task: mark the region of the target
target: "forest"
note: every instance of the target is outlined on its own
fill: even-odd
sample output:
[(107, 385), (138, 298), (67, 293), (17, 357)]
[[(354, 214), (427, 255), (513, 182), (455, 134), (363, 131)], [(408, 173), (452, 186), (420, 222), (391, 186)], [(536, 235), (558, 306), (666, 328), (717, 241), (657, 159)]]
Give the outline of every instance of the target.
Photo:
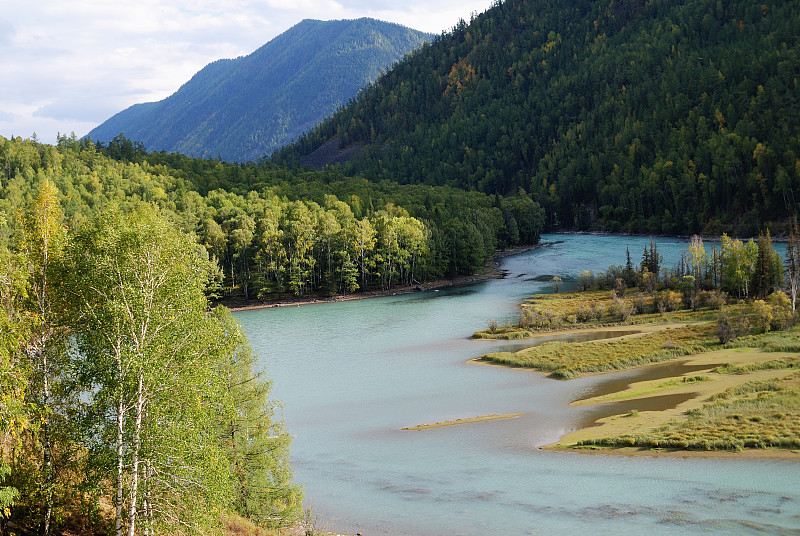
[(314, 172), (281, 169), (269, 163), (239, 164), (189, 158), (175, 153), (147, 153), (141, 145), (119, 136), (107, 144), (60, 136), (58, 146), (42, 145), (30, 140), (0, 138), (0, 163), (4, 171), (0, 193), (0, 210), (12, 217), (31, 197), (37, 183), (48, 178), (57, 187), (68, 227), (75, 228), (112, 202), (126, 211), (142, 203), (156, 206), (182, 230), (194, 236), (217, 268), (215, 297), (240, 297), (246, 299), (278, 299), (282, 297), (352, 293), (358, 290), (379, 289), (474, 273), (500, 248), (536, 243), (544, 224), (544, 210), (527, 196), (505, 197), (438, 187), (401, 185), (388, 181), (375, 184), (359, 178), (346, 177), (335, 171)]
[(270, 164), (234, 164), (145, 151), (142, 145), (120, 136), (105, 144), (59, 135), (56, 147), (21, 138), (0, 140), (0, 534), (20, 533), (147, 534), (219, 533), (231, 522), (269, 528), (295, 525), (300, 517), (302, 490), (293, 482), (288, 457), (290, 438), (275, 414), (276, 402), (239, 325), (218, 299), (277, 299), (383, 289), (476, 271), (500, 248), (535, 243), (544, 224), (544, 211), (530, 197), (504, 197), (441, 187), (409, 186), (346, 177), (335, 171), (315, 172), (282, 169)]
[(457, 26), (409, 56), (319, 126), (273, 156), (275, 162), (296, 165), (315, 162), (320, 149), (333, 140), (350, 158), (341, 166), (344, 173), (402, 182), (452, 186), (499, 194), (526, 192), (547, 211), (547, 228), (639, 232), (658, 234), (694, 233), (754, 236), (772, 224), (774, 231), (786, 229), (800, 196), (800, 150), (797, 31), (800, 21), (800, 6), (794, 2), (755, 3), (744, 1), (691, 0), (677, 3), (664, 0), (550, 1), (510, 0), (496, 2), (487, 12)]
[(270, 382), (256, 369), (256, 359), (236, 321), (224, 306), (210, 309), (206, 291), (216, 269), (190, 235), (179, 230), (164, 212), (147, 203), (123, 208), (113, 201), (75, 227), (68, 226), (58, 189), (50, 177), (42, 177), (27, 200), (12, 214), (0, 214), (4, 231), (0, 253), (0, 534), (15, 534), (218, 534), (231, 519), (245, 519), (268, 528), (294, 524), (301, 508), (302, 491), (293, 481), (288, 456), (290, 439), (274, 412), (277, 403), (269, 398)]

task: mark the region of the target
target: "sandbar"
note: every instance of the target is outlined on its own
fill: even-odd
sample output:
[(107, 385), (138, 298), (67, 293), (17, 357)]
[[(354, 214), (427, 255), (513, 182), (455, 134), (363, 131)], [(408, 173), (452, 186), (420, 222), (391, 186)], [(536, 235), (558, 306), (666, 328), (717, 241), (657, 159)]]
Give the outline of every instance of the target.
[(511, 419), (523, 415), (523, 413), (514, 413), (512, 414), (493, 414), (466, 418), (450, 420), (429, 424), (423, 424), (411, 427), (401, 428), (405, 431), (419, 431), (429, 429), (458, 425), (496, 420), (505, 419)]

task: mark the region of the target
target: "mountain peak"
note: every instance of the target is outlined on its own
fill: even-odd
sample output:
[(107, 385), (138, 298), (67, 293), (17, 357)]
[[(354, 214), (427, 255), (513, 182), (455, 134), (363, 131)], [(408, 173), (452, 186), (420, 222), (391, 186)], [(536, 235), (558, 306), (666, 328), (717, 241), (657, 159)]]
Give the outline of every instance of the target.
[(327, 21), (304, 19), (250, 54), (233, 59), (222, 59), (209, 63), (169, 97), (159, 102), (137, 104), (113, 116), (88, 134), (93, 140), (106, 142), (123, 132), (127, 138), (140, 142), (151, 151), (178, 152), (197, 157), (221, 158), (228, 161), (256, 160), (295, 138), (318, 123), (348, 101), (386, 69), (432, 36), (400, 25), (367, 18)]

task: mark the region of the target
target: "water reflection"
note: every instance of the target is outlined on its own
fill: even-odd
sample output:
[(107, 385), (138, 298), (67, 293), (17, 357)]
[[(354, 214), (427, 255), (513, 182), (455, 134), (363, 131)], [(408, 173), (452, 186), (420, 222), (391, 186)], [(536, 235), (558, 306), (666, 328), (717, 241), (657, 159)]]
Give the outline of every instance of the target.
[(451, 298), (467, 296), (474, 294), (479, 290), (475, 287), (480, 283), (471, 283), (469, 287), (449, 287), (442, 289), (425, 290), (413, 295), (414, 297), (405, 298), (402, 302), (400, 301), (390, 302), (390, 304), (404, 304), (416, 302), (422, 302), (444, 298)]
[(615, 338), (639, 333), (642, 331), (633, 329), (631, 330), (615, 330), (591, 331), (559, 334), (540, 336), (517, 340), (490, 340), (476, 339), (476, 342), (484, 344), (492, 344), (492, 348), (483, 353), (494, 352), (514, 352), (541, 345), (547, 342), (557, 341), (577, 343)]

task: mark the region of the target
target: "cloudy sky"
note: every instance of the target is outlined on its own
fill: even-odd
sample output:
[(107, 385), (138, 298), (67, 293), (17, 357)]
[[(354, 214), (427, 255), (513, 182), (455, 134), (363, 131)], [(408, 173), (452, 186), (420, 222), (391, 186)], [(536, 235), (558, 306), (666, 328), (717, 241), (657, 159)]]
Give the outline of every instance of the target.
[(29, 137), (35, 132), (41, 142), (55, 143), (57, 133), (83, 135), (112, 115), (136, 103), (160, 100), (173, 93), (196, 72), (214, 60), (248, 54), (305, 18), (325, 20), (367, 17), (399, 23), (414, 29), (435, 33), (452, 28), (459, 20), (487, 10), (492, 0), (193, 0), (0, 0), (0, 137)]

